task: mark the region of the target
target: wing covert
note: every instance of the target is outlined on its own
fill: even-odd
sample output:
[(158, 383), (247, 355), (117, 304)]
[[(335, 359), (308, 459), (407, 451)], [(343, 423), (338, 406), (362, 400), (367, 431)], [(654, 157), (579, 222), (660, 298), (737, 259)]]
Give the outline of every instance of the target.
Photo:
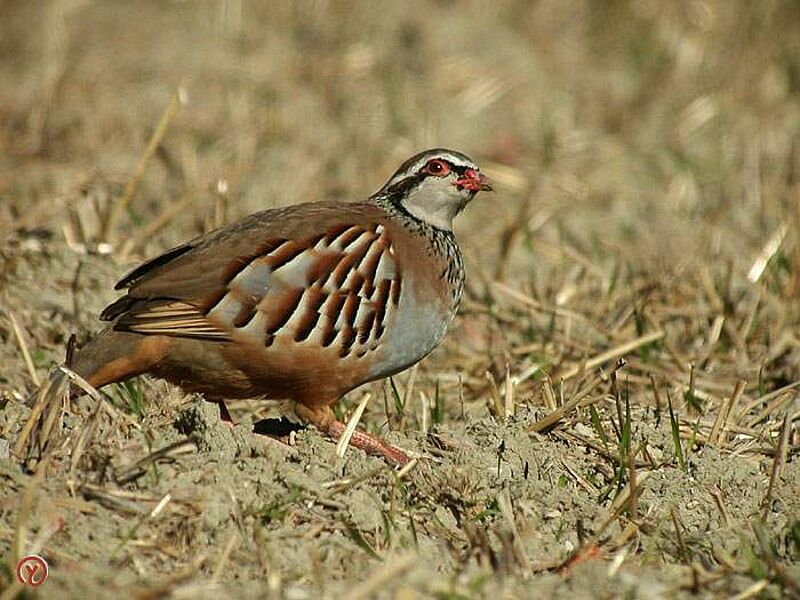
[(387, 323), (396, 309), (400, 296), (400, 271), (391, 241), (383, 224), (335, 226), (322, 235), (309, 236), (302, 239), (272, 239), (262, 245), (260, 253), (231, 261), (224, 268), (225, 277), (217, 292), (206, 299), (193, 300), (162, 298), (128, 302), (114, 324), (115, 329), (142, 333), (225, 341), (242, 336), (262, 343), (267, 347), (284, 343), (306, 344), (337, 349), (340, 356), (345, 357), (353, 353), (362, 356), (380, 344)]

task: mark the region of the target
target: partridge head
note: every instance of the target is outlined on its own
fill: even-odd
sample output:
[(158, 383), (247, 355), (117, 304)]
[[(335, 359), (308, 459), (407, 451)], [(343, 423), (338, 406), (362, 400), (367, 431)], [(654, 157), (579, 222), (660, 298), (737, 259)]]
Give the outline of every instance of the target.
[[(408, 158), (380, 190), (361, 203), (318, 202), (266, 210), (173, 248), (135, 268), (115, 286), (127, 292), (100, 315), (110, 325), (75, 353), (70, 366), (96, 388), (148, 372), (219, 403), (224, 418), (226, 398), (267, 398), (293, 401), (295, 414), (329, 436), (339, 437), (345, 426), (334, 418), (332, 407), (342, 395), (364, 383), (395, 374), (420, 361), (439, 344), (461, 301), (464, 282), (463, 262), (452, 229), (453, 220), (480, 191), (492, 189), (486, 178), (468, 157), (452, 150), (432, 149)], [(409, 460), (404, 452), (358, 430), (350, 443), (401, 465)]]
[(379, 197), (384, 195), (395, 198), (404, 210), (414, 217), (442, 230), (451, 231), (453, 220), (475, 196), (478, 191), (492, 191), (488, 181), (471, 159), (460, 153), (442, 149), (434, 149), (419, 154), (406, 161), (375, 196)]

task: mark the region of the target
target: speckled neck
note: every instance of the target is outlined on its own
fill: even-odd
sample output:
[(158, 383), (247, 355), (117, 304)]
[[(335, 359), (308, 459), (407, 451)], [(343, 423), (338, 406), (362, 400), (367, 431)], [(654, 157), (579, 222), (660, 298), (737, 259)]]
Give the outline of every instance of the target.
[(411, 233), (423, 239), (427, 244), (429, 253), (442, 258), (446, 265), (440, 277), (446, 281), (451, 292), (451, 309), (454, 315), (460, 303), (463, 295), (465, 280), (465, 269), (462, 255), (452, 230), (445, 230), (416, 217), (407, 211), (402, 204), (401, 199), (397, 194), (377, 193), (369, 199), (379, 206), (394, 220), (398, 222)]

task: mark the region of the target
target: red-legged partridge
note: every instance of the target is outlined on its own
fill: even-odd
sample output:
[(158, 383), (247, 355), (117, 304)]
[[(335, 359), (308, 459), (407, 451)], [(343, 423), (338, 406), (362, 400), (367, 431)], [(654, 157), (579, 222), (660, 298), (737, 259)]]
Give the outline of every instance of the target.
[[(362, 384), (398, 373), (422, 359), (439, 344), (460, 303), (465, 278), (462, 258), (452, 230), (452, 221), (479, 191), (492, 189), (473, 161), (459, 152), (434, 148), (407, 159), (383, 187), (363, 203), (318, 202), (262, 211), (170, 250), (134, 269), (115, 286), (128, 292), (104, 310), (100, 318), (112, 324), (73, 355), (72, 368), (96, 388), (148, 372), (220, 403), (226, 399), (262, 397), (293, 400), (296, 415), (329, 436), (339, 437), (345, 426), (335, 419), (332, 407), (342, 395)], [(403, 452), (362, 431), (357, 431), (350, 443), (401, 465), (409, 460)]]

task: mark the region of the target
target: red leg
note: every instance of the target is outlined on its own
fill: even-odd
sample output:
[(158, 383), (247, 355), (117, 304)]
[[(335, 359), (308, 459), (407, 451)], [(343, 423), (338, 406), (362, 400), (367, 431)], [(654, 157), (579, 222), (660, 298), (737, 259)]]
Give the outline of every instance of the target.
[[(340, 438), (345, 429), (346, 425), (336, 419), (330, 405), (315, 405), (310, 408), (298, 402), (295, 406), (295, 413), (303, 420), (314, 425), (322, 433), (336, 440)], [(359, 448), (368, 453), (381, 456), (392, 464), (403, 466), (410, 462), (410, 458), (401, 450), (390, 445), (383, 440), (356, 428), (350, 440), (349, 445)]]
[[(368, 453), (381, 456), (391, 463), (402, 467), (412, 460), (402, 450), (390, 445), (383, 440), (368, 433), (360, 429), (356, 429), (351, 438), (349, 444)], [(334, 420), (328, 426), (324, 433), (333, 438), (338, 440), (341, 436), (347, 426), (340, 421)]]

